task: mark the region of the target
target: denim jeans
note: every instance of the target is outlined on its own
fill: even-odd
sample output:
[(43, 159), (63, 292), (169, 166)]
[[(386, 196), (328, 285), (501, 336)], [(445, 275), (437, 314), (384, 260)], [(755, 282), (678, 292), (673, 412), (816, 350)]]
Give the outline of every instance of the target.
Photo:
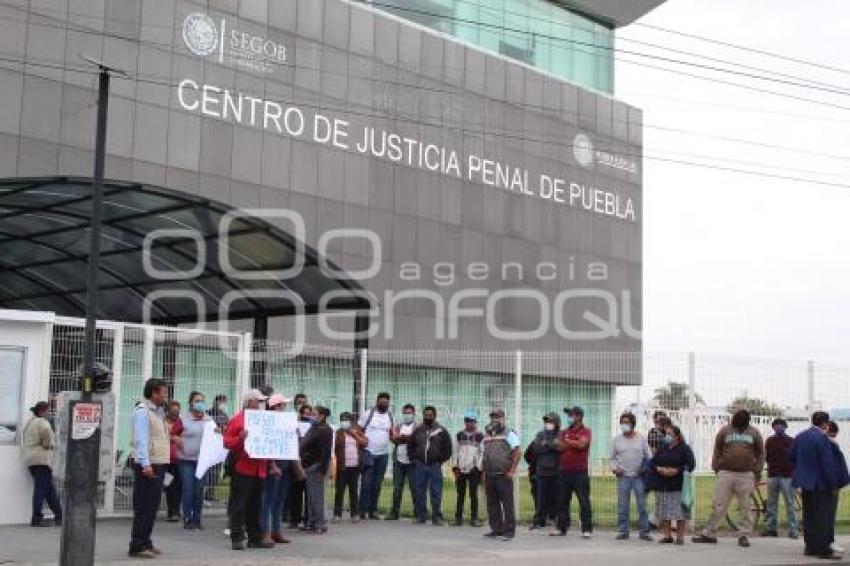
[(182, 496), (181, 500), (184, 523), (195, 526), (200, 526), (203, 506), (203, 491), (206, 478), (196, 479), (195, 474), (196, 473), (197, 461), (181, 460), (179, 462), (180, 480), (182, 484)]
[(45, 500), (53, 513), (57, 524), (62, 522), (62, 512), (61, 503), (55, 487), (51, 467), (44, 465), (29, 466), (30, 473), (33, 479), (32, 515), (31, 522), (36, 523), (43, 521), (43, 505)]
[(405, 484), (409, 485), (408, 486), (412, 498), (414, 494), (414, 463), (403, 464), (395, 460), (393, 464), (393, 497), (391, 515), (399, 515)]
[(789, 534), (794, 535), (799, 532), (799, 526), (795, 508), (794, 499), (795, 491), (792, 485), (792, 477), (768, 477), (767, 523), (766, 531), (777, 531), (779, 504), (779, 497), (781, 492), (783, 497), (788, 518)]
[(382, 483), (387, 469), (389, 458), (389, 454), (379, 455), (373, 455), (366, 450), (363, 462), (359, 503), (358, 507), (361, 515), (373, 514), (377, 514), (378, 504)]
[(418, 520), (424, 520), (427, 516), (427, 496), (430, 492), (431, 514), (433, 519), (437, 520), (442, 518), (442, 513), (441, 509), (443, 482), (442, 469), (439, 463), (426, 464), (419, 462), (415, 462), (414, 483), (415, 488), (414, 493), (414, 499), (415, 515)]
[(260, 528), (263, 533), (268, 533), (274, 531), (279, 531), (281, 528), (283, 509), (289, 494), (291, 476), (289, 462), (277, 462), (278, 466), (281, 470), (281, 475), (277, 476), (269, 473), (265, 479), (262, 508), (260, 519)]
[(618, 507), (617, 522), (618, 532), (622, 534), (629, 534), (629, 517), (631, 493), (633, 491), (635, 495), (639, 519), (639, 533), (642, 535), (648, 534), (650, 529), (647, 507), (647, 496), (645, 486), (641, 477), (626, 477), (624, 476), (617, 479), (618, 499)]

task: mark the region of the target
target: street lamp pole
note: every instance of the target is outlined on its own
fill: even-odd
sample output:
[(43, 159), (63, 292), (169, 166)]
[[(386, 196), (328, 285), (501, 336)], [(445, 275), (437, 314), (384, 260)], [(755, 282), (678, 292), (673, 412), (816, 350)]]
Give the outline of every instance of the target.
[(64, 519), (62, 525), (59, 563), (63, 566), (89, 566), (94, 563), (96, 524), (97, 491), (98, 487), (102, 406), (92, 398), (95, 387), (96, 332), (100, 249), (103, 208), (103, 186), (110, 74), (117, 71), (99, 62), (83, 57), (97, 66), (99, 81), (97, 108), (97, 119), (92, 194), (92, 205), (87, 280), (87, 293), (82, 375), (80, 385), (82, 400), (69, 402), (64, 492)]

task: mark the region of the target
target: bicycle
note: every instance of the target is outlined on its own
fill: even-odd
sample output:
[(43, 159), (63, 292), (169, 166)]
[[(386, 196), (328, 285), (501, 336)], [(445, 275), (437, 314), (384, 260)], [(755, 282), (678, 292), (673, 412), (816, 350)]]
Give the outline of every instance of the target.
[[(766, 494), (767, 488), (767, 482), (763, 481), (756, 482), (756, 487), (751, 496), (751, 513), (753, 520), (753, 532), (758, 533), (759, 531), (758, 526), (763, 517), (766, 522), (767, 516), (767, 498)], [(792, 503), (795, 511), (799, 517), (802, 510), (802, 501), (799, 491), (795, 489)], [(731, 509), (727, 509), (726, 521), (731, 530), (736, 531), (737, 525), (735, 518), (736, 513), (733, 513)]]

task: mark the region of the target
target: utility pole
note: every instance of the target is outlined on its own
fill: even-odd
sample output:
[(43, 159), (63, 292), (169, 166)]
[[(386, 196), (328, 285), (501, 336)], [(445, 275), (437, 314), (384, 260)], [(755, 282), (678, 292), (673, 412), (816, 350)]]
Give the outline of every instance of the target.
[(96, 342), (96, 332), (101, 228), (103, 209), (103, 187), (110, 73), (118, 71), (82, 55), (85, 60), (99, 67), (99, 80), (94, 165), (92, 189), (92, 205), (87, 280), (86, 323), (85, 328), (82, 375), (80, 385), (82, 400), (69, 402), (65, 476), (64, 517), (62, 527), (59, 564), (63, 566), (91, 566), (94, 562), (96, 523), (97, 485), (98, 487), (102, 405), (99, 401), (93, 401)]

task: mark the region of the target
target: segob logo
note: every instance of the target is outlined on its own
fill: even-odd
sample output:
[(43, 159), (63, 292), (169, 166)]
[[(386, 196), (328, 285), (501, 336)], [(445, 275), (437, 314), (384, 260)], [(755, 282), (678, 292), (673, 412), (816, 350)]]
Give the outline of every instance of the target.
[(582, 167), (589, 167), (593, 165), (595, 160), (595, 154), (592, 142), (586, 134), (582, 133), (578, 133), (575, 137), (573, 143), (573, 153), (576, 160)]
[(183, 29), (182, 33), (184, 42), (190, 51), (199, 56), (206, 56), (214, 52), (218, 45), (218, 35), (215, 22), (211, 17), (202, 13), (196, 12), (188, 15), (183, 22)]

